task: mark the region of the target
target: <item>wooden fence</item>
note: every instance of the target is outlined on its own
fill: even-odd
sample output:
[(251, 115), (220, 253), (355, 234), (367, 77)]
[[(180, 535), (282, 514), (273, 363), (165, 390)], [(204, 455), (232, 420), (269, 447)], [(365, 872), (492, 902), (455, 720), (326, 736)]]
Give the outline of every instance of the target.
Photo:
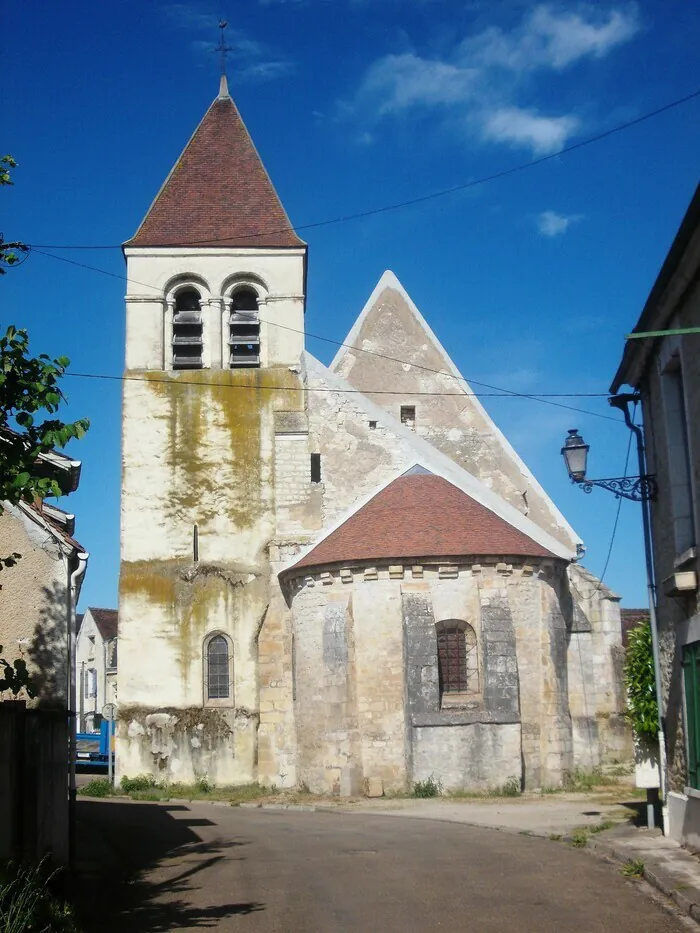
[(67, 713), (60, 710), (28, 709), (23, 701), (6, 701), (0, 704), (0, 858), (15, 858), (34, 862), (50, 852), (54, 862), (67, 863), (69, 854), (68, 731)]

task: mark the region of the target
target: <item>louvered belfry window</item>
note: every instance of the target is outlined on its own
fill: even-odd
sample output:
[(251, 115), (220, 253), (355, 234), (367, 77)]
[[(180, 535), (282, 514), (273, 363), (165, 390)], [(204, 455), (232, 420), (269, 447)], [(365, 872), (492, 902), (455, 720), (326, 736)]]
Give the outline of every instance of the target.
[(229, 664), (229, 649), (227, 640), (221, 635), (217, 635), (210, 640), (207, 647), (207, 695), (209, 699), (225, 699), (229, 697), (230, 693)]
[(441, 696), (452, 694), (470, 694), (477, 693), (479, 689), (478, 657), (476, 636), (472, 627), (466, 623), (458, 622), (440, 623), (437, 633), (438, 663), (440, 691)]
[(173, 369), (202, 369), (203, 333), (199, 293), (193, 288), (187, 288), (177, 293), (173, 315), (173, 326), (172, 347)]
[(258, 314), (258, 300), (257, 293), (251, 288), (242, 288), (232, 294), (229, 324), (230, 332), (229, 341), (230, 349), (229, 364), (231, 368), (260, 367), (260, 324)]

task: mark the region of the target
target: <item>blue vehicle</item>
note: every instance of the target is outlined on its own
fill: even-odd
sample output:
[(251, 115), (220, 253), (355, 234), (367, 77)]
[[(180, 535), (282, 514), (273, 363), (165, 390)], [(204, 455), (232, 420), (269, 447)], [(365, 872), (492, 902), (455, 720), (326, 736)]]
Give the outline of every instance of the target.
[(108, 769), (109, 763), (110, 726), (109, 721), (103, 720), (99, 733), (78, 733), (76, 737), (76, 765), (96, 769), (101, 768)]

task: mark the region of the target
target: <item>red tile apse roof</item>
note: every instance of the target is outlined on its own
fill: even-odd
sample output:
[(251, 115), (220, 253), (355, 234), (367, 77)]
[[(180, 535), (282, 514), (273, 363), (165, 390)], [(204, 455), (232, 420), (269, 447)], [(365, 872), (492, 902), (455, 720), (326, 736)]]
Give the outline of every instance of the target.
[(235, 104), (229, 96), (213, 102), (165, 182), (133, 238), (125, 246), (196, 246), (301, 247), (305, 245), (295, 233)]
[(552, 553), (506, 521), (443, 478), (432, 474), (414, 474), (399, 477), (381, 491), (286, 572), (305, 567), (370, 560), (470, 556), (501, 556), (554, 557)]

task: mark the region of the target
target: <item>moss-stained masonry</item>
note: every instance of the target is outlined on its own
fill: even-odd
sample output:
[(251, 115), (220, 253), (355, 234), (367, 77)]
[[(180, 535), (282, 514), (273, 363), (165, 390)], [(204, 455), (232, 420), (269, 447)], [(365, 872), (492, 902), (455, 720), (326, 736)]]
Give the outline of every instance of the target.
[[(144, 372), (152, 391), (166, 402), (168, 429), (167, 461), (172, 471), (171, 517), (193, 515), (202, 526), (223, 511), (233, 524), (243, 529), (253, 527), (264, 505), (263, 482), (269, 466), (264, 462), (262, 426), (272, 410), (303, 411), (304, 402), (299, 377), (287, 369), (194, 370), (171, 374)], [(228, 441), (228, 449), (216, 448), (215, 457), (223, 457), (230, 473), (230, 483), (224, 493), (212, 472), (209, 437), (212, 428), (224, 432)]]
[[(257, 635), (269, 602), (269, 542), (274, 532), (274, 411), (304, 411), (305, 399), (300, 376), (284, 366), (260, 370), (140, 372), (142, 379), (125, 384), (124, 479), (122, 534), (129, 555), (149, 555), (145, 560), (122, 560), (120, 579), (120, 668), (126, 675), (119, 681), (124, 693), (119, 735), (123, 773), (150, 772), (186, 780), (191, 770), (219, 781), (250, 780), (255, 772), (257, 720)], [(208, 634), (223, 631), (231, 641), (232, 659), (232, 702), (216, 710), (201, 710), (205, 701), (203, 647)], [(227, 735), (217, 743), (204, 736), (213, 717)], [(194, 553), (194, 527), (199, 542), (197, 560)]]

